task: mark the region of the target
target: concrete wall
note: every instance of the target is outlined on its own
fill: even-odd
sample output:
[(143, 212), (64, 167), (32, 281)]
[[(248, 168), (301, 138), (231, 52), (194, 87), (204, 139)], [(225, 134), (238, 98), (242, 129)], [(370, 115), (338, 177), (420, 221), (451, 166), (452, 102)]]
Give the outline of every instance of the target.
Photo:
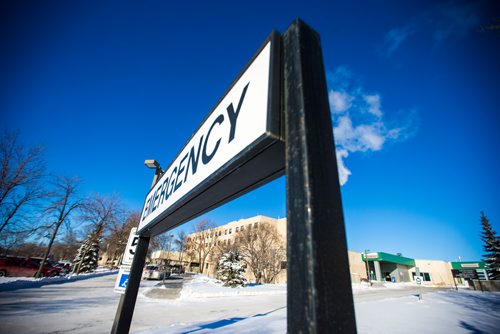
[(366, 268), (365, 262), (362, 259), (361, 253), (353, 251), (348, 251), (348, 256), (350, 268), (351, 278), (352, 283), (359, 283), (362, 281), (367, 281), (367, 277)]
[[(430, 274), (431, 278), (431, 282), (423, 282), (424, 285), (443, 286), (450, 286), (454, 285), (453, 278), (451, 271), (451, 265), (449, 262), (440, 260), (415, 260), (416, 267), (419, 267), (421, 273), (426, 272)], [(414, 271), (415, 273), (415, 268), (411, 268), (409, 271), (410, 277), (410, 281)]]
[[(151, 258), (151, 262), (155, 264), (162, 264), (166, 262), (168, 256), (169, 263), (174, 264), (180, 264), (179, 260), (181, 256), (180, 252), (170, 251), (170, 252), (162, 250), (160, 250), (152, 252)], [(187, 261), (187, 257), (185, 253), (183, 253), (182, 256), (182, 263), (188, 262)]]

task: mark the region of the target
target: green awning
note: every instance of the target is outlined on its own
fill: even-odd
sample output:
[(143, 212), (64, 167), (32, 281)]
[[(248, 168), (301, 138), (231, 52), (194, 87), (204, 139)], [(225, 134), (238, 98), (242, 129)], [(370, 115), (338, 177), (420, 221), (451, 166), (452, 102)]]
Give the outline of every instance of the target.
[(467, 270), (478, 269), (485, 269), (485, 262), (477, 261), (466, 261), (464, 262), (451, 262), (452, 268), (453, 269)]
[[(404, 265), (411, 267), (415, 267), (415, 261), (414, 259), (396, 255), (391, 254), (382, 252), (373, 252), (371, 253), (367, 253), (367, 257), (366, 260), (369, 261), (381, 261), (399, 264)], [(365, 261), (365, 257), (363, 253), (362, 254), (362, 260)]]

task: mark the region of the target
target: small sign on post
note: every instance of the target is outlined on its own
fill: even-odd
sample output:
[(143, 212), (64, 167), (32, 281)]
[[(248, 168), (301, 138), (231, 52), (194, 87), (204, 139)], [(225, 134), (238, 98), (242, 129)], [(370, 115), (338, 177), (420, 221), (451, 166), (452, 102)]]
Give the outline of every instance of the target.
[(423, 279), (424, 278), (420, 275), (420, 271), (419, 267), (415, 267), (415, 275), (416, 273), (415, 281), (419, 288), (419, 300), (423, 299), (422, 298), (422, 292), (421, 287)]
[(129, 279), (130, 271), (130, 266), (122, 266), (119, 271), (115, 284), (114, 291), (115, 292), (123, 294), (125, 293), (126, 287)]
[(127, 245), (122, 258), (122, 262), (120, 268), (115, 284), (114, 291), (118, 293), (124, 294), (126, 289), (130, 273), (131, 266), (133, 261), (139, 239), (138, 234), (136, 236), (137, 228), (135, 227), (131, 229)]
[(136, 250), (136, 249), (138, 243), (139, 237), (137, 234), (136, 236), (137, 228), (135, 227), (131, 229), (131, 230), (127, 244), (127, 246), (124, 253), (122, 261), (122, 265), (126, 265), (131, 266)]

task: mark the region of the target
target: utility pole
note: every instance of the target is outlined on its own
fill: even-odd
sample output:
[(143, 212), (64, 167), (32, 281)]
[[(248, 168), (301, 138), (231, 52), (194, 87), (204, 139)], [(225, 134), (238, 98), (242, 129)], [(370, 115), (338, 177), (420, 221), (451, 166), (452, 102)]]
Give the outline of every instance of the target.
[(369, 269), (369, 266), (367, 256), (367, 252), (370, 250), (364, 250), (364, 257), (366, 270), (368, 281), (370, 284), (371, 287), (372, 285)]
[(174, 236), (175, 235), (171, 234), (169, 236), (169, 241), (167, 253), (167, 265), (171, 264), (170, 263), (169, 259), (171, 248), (172, 241)]

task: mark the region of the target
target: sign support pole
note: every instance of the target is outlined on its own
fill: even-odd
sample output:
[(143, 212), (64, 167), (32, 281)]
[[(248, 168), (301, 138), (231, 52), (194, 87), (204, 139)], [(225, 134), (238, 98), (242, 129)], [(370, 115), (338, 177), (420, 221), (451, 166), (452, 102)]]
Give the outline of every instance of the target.
[(298, 18), (283, 35), (283, 96), (286, 144), (288, 269), (287, 298), (287, 328), (289, 333), (356, 333), (356, 325), (340, 189), (323, 61), (319, 35)]
[(132, 263), (129, 278), (125, 292), (125, 294), (121, 295), (111, 332), (113, 334), (125, 334), (129, 332), (138, 292), (142, 274), (142, 270), (144, 266), (150, 239), (150, 237), (144, 237), (140, 236), (138, 242), (135, 255)]

